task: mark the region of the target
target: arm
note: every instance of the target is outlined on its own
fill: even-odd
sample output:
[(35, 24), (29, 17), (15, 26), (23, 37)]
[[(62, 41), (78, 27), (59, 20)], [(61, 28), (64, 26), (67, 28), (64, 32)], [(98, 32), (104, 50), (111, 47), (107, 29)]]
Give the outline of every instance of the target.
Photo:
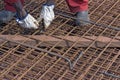
[(46, 4), (49, 5), (53, 5), (55, 2), (55, 0), (46, 0)]
[(15, 0), (17, 1), (13, 3), (14, 8), (15, 8), (17, 13), (17, 17), (16, 20), (18, 24), (22, 27), (26, 28), (30, 28), (37, 29), (39, 25), (38, 21), (31, 15), (27, 13), (23, 7), (23, 5), (22, 5), (20, 0)]
[(21, 19), (25, 17), (27, 13), (26, 12), (21, 3), (20, 0), (16, 0), (18, 1), (13, 4), (17, 12), (17, 15), (19, 19)]

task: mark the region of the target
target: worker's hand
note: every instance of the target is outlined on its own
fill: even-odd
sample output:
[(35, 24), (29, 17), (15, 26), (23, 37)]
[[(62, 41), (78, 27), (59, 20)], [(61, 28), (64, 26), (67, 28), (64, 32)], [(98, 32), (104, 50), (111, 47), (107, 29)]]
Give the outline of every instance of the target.
[(48, 5), (44, 4), (42, 7), (42, 9), (40, 13), (40, 19), (43, 19), (45, 29), (48, 28), (48, 27), (51, 23), (53, 20), (55, 16), (53, 9), (54, 9), (54, 5)]
[(30, 28), (37, 29), (39, 25), (39, 24), (37, 20), (32, 16), (30, 14), (26, 14), (28, 15), (23, 19), (16, 19), (16, 20), (21, 27), (27, 28), (32, 29)]

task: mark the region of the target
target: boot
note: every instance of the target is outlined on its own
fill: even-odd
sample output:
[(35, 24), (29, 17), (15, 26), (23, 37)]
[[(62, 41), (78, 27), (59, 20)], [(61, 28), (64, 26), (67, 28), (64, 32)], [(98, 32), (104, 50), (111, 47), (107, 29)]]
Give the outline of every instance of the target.
[[(90, 21), (88, 14), (88, 11), (80, 11), (76, 13), (76, 17), (77, 19), (75, 21), (76, 26), (82, 26), (90, 24), (86, 22), (85, 21)], [(84, 21), (80, 21), (83, 20), (84, 20)]]

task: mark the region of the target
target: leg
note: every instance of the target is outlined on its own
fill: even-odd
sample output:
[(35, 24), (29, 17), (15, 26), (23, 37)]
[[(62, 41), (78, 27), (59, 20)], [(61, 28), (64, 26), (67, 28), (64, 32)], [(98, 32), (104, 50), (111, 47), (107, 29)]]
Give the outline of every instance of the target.
[(76, 22), (75, 20), (76, 25), (85, 25), (88, 23), (81, 21), (80, 22), (80, 18), (82, 20), (89, 21), (88, 10), (88, 0), (66, 0), (67, 3), (71, 11), (72, 12), (76, 13), (76, 18), (77, 16)]
[(8, 23), (12, 18), (13, 20), (13, 18), (15, 15), (15, 13), (9, 11), (3, 10), (4, 11), (0, 11), (0, 24), (4, 23)]

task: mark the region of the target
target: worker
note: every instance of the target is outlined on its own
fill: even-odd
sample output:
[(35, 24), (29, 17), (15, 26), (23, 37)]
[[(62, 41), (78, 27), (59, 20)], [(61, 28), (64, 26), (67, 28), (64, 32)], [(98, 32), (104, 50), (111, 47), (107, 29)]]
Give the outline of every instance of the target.
[[(80, 20), (82, 20), (89, 21), (88, 10), (88, 0), (66, 0), (67, 3), (69, 7), (71, 12), (75, 13), (76, 18), (75, 23), (77, 26), (82, 25), (87, 25), (88, 23)], [(40, 15), (41, 18), (41, 15), (44, 20), (44, 24), (48, 27), (54, 18), (54, 10), (53, 12), (54, 6), (54, 0), (47, 0), (45, 4), (43, 5)]]
[(24, 0), (4, 0), (4, 10), (0, 11), (0, 24), (6, 23), (10, 22), (15, 16), (17, 22), (21, 27), (28, 28), (32, 28), (37, 29), (39, 25), (37, 21), (34, 17), (27, 13), (25, 9), (23, 8), (24, 4)]
[(89, 21), (88, 10), (88, 0), (66, 0), (67, 3), (72, 13), (73, 11), (76, 15), (76, 19), (77, 18), (75, 22), (77, 26), (78, 25), (84, 25), (88, 24), (88, 23), (80, 21), (80, 18), (82, 20)]

